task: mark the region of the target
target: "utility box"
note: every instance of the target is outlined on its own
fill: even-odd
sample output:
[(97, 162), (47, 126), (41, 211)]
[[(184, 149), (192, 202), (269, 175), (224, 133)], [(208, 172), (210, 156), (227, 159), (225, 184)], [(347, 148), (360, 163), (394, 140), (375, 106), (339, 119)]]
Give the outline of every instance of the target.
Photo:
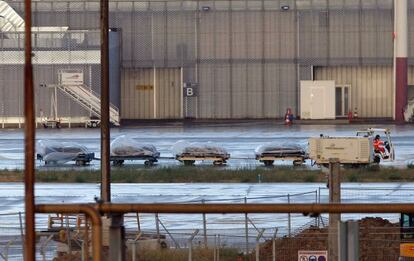
[(373, 141), (373, 137), (327, 137), (323, 136), (325, 137), (311, 138), (309, 140), (309, 158), (314, 161), (318, 164), (328, 164), (330, 159), (334, 158), (339, 159), (339, 162), (345, 164), (369, 164), (373, 162), (374, 158)]
[(335, 81), (301, 81), (301, 96), (300, 100), (301, 108), (301, 119), (335, 119)]

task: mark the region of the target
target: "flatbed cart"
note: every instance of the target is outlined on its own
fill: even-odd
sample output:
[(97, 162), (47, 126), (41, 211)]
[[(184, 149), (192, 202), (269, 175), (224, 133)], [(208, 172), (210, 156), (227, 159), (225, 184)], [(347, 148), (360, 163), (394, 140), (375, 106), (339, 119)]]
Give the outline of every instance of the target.
[[(84, 166), (91, 162), (95, 157), (94, 153), (80, 153), (82, 154), (78, 154), (75, 158), (71, 159), (71, 161), (75, 161), (75, 164), (78, 166)], [(45, 165), (55, 165), (59, 162), (58, 161), (52, 160), (44, 160), (42, 155), (40, 154), (36, 154), (36, 159), (44, 162)]]
[(110, 161), (112, 161), (114, 167), (115, 166), (122, 166), (126, 160), (134, 161), (137, 160), (144, 160), (144, 165), (147, 166), (153, 166), (158, 160), (160, 155), (158, 153), (157, 155), (149, 156), (117, 156), (111, 155), (110, 157)]
[(292, 162), (294, 166), (298, 166), (304, 164), (308, 156), (304, 155), (288, 155), (274, 154), (262, 153), (264, 154), (256, 155), (256, 160), (257, 160), (262, 163), (266, 166), (272, 166), (275, 161), (292, 161)]
[(192, 166), (197, 161), (213, 161), (213, 165), (218, 166), (226, 164), (228, 159), (230, 158), (230, 154), (219, 155), (217, 154), (198, 154), (182, 153), (184, 154), (176, 155), (176, 160), (180, 161), (181, 162), (186, 166)]

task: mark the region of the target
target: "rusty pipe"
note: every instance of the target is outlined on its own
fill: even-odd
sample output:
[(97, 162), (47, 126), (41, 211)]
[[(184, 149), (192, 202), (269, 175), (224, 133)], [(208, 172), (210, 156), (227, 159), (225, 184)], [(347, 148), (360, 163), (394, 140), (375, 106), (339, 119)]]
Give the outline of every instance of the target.
[(36, 213), (56, 213), (69, 214), (82, 213), (91, 219), (92, 225), (92, 241), (93, 261), (102, 261), (102, 253), (101, 249), (102, 243), (102, 223), (100, 215), (98, 211), (92, 205), (84, 204), (72, 204), (68, 205), (62, 204), (58, 205), (52, 204), (42, 204), (40, 205), (36, 205)]
[(24, 257), (26, 261), (35, 261), (35, 222), (34, 199), (35, 165), (34, 161), (35, 151), (35, 118), (33, 80), (32, 55), (31, 21), (32, 17), (31, 12), (31, 0), (25, 0), (24, 4), (25, 8), (25, 44), (24, 87), (24, 116), (25, 122), (24, 126), (25, 148), (25, 173), (24, 177), (25, 197), (25, 236), (24, 241), (25, 245), (24, 250)]
[(104, 203), (97, 206), (97, 210), (103, 213), (187, 213), (272, 213), (403, 213), (414, 213), (414, 204), (118, 204)]

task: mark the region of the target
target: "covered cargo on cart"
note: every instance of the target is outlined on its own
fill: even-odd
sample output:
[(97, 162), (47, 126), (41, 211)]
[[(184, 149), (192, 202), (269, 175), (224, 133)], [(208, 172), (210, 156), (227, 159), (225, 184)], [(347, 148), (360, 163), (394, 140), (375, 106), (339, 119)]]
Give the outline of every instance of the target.
[(201, 143), (196, 142), (192, 143), (185, 141), (179, 141), (173, 145), (172, 150), (175, 155), (175, 158), (186, 165), (193, 165), (197, 161), (212, 161), (216, 165), (220, 165), (225, 164), (228, 159), (230, 158), (230, 154), (223, 148), (211, 142)]
[(272, 165), (276, 160), (289, 160), (293, 161), (293, 164), (296, 165), (302, 164), (307, 158), (306, 146), (304, 144), (288, 142), (274, 142), (266, 144), (257, 147), (255, 151), (256, 159), (268, 166)]
[(86, 147), (81, 145), (74, 142), (62, 142), (47, 140), (38, 140), (36, 147), (36, 156), (38, 160), (44, 161), (45, 165), (52, 164), (62, 164), (71, 161), (75, 161), (77, 165), (85, 165), (94, 159), (94, 153), (89, 151)]
[(160, 155), (158, 151), (155, 146), (148, 144), (143, 144), (136, 141), (133, 138), (123, 135), (118, 137), (111, 142), (111, 154), (110, 158), (114, 165), (119, 166), (123, 164), (125, 160), (145, 160), (145, 165), (152, 165), (157, 162)]

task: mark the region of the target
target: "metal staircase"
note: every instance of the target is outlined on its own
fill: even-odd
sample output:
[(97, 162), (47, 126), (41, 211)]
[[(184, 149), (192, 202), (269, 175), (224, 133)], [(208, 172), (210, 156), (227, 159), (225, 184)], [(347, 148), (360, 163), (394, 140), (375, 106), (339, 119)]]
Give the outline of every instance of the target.
[(6, 32), (19, 31), (19, 29), (23, 29), (24, 27), (24, 21), (22, 17), (7, 3), (4, 1), (0, 1), (0, 31), (2, 32)]
[[(57, 88), (66, 95), (79, 104), (84, 108), (92, 112), (100, 118), (101, 116), (101, 104), (100, 95), (92, 90), (88, 88), (84, 85), (56, 85)], [(112, 104), (110, 104), (110, 122), (117, 126), (120, 126), (119, 112), (118, 108)]]

